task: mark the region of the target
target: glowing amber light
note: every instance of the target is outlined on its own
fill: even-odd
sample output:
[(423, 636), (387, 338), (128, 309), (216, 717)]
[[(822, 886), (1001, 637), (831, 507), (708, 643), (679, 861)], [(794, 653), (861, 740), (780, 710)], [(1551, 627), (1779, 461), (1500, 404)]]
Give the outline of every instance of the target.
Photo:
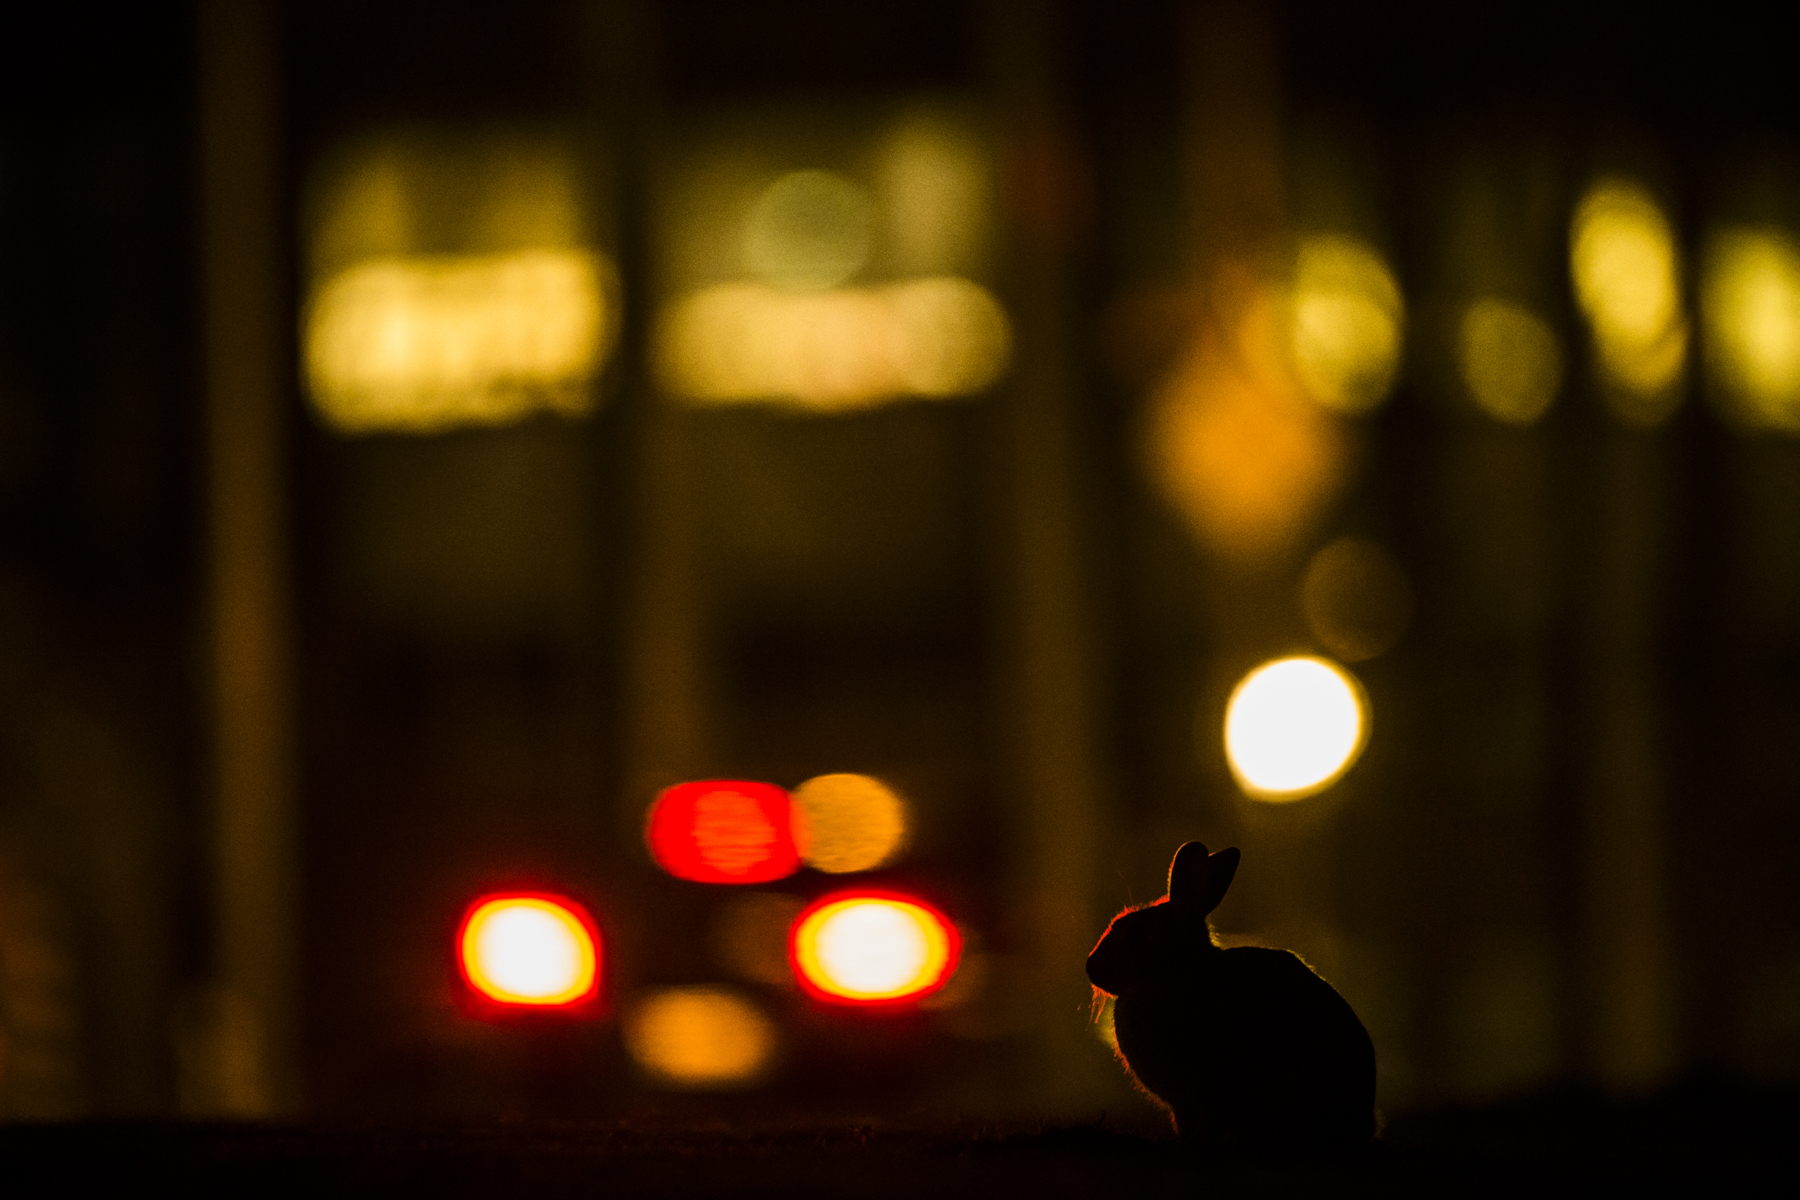
[(684, 987), (661, 990), (643, 1001), (626, 1021), (625, 1038), (628, 1053), (664, 1086), (700, 1090), (721, 1089), (751, 1084), (765, 1071), (777, 1047), (776, 1029), (750, 1001), (720, 987)]
[(1222, 316), (1231, 326), (1216, 331), (1202, 325), (1189, 347), (1150, 398), (1144, 445), (1152, 478), (1208, 549), (1245, 563), (1278, 555), (1305, 533), (1348, 477), (1349, 447), (1341, 421), (1318, 403), (1311, 402), (1279, 366), (1278, 293), (1260, 284), (1247, 293), (1238, 312)]
[(585, 1000), (597, 993), (600, 965), (597, 934), (590, 919), (580, 907), (567, 899), (536, 895), (491, 896), (477, 902), (465, 918), (458, 938), (460, 966), (469, 985), (488, 999), (508, 1005), (561, 1006)]
[(1356, 681), (1335, 664), (1317, 657), (1294, 657), (1268, 663), (1251, 672), (1236, 688), (1226, 708), (1225, 745), (1231, 768), (1244, 792), (1258, 799), (1281, 801), (1312, 795), (1330, 786), (1354, 763), (1367, 737), (1366, 705)]
[(881, 781), (864, 775), (842, 773), (812, 777), (794, 790), (794, 836), (800, 855), (808, 865), (827, 873), (848, 873), (873, 869), (892, 859), (904, 845), (908, 826), (905, 803)]
[(785, 790), (770, 784), (740, 781), (698, 781), (666, 789), (651, 806), (645, 835), (653, 857), (664, 870), (679, 878), (708, 883), (747, 884), (767, 882), (790, 875), (801, 866), (791, 827), (791, 804)]
[(790, 940), (790, 952), (797, 979), (814, 997), (832, 1002), (875, 1004), (917, 999), (941, 988), (954, 973), (960, 953), (960, 939), (952, 923), (939, 912), (911, 898), (885, 893), (852, 893), (827, 897), (804, 911), (794, 925)]

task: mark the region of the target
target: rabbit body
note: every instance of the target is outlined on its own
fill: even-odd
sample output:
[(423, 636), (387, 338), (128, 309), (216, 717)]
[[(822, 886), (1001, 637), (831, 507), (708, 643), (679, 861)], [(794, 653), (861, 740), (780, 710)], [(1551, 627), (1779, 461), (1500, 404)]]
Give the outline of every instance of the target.
[(1228, 887), (1238, 859), (1234, 849), (1209, 857), (1200, 843), (1188, 843), (1177, 854), (1168, 898), (1116, 917), (1087, 961), (1091, 982), (1114, 995), (1114, 1026), (1119, 1053), (1138, 1082), (1171, 1110), (1178, 1134), (1204, 1144), (1248, 1149), (1301, 1152), (1351, 1147), (1368, 1142), (1374, 1134), (1375, 1061), (1372, 1041), (1348, 1002), (1298, 958), (1285, 951), (1256, 947), (1222, 948), (1215, 944), (1205, 918)]

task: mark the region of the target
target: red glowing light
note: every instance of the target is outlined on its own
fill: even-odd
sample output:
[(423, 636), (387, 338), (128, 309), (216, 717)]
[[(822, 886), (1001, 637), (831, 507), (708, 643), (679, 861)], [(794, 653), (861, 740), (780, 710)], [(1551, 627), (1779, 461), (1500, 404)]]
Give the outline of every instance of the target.
[(785, 790), (770, 784), (739, 781), (702, 781), (681, 784), (663, 791), (652, 805), (647, 821), (646, 839), (655, 861), (673, 876), (699, 882), (733, 884), (761, 883), (789, 876), (801, 866), (793, 835), (790, 800)]
[(458, 962), (466, 983), (480, 995), (499, 1004), (545, 1007), (575, 1006), (591, 999), (598, 993), (600, 973), (600, 943), (595, 925), (581, 906), (564, 897), (533, 893), (485, 895), (470, 906), (457, 935)]
[(938, 910), (913, 898), (895, 893), (857, 891), (836, 893), (817, 901), (800, 914), (790, 931), (790, 957), (797, 980), (815, 998), (835, 1003), (879, 1005), (917, 1000), (941, 988), (954, 973), (960, 956), (960, 937), (953, 923)]

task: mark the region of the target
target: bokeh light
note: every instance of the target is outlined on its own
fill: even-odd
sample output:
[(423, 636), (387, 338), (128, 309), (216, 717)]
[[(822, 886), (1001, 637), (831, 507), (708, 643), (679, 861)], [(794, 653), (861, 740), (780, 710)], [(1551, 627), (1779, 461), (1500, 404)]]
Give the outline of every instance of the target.
[(594, 925), (580, 906), (563, 897), (531, 894), (484, 896), (466, 914), (457, 938), (458, 960), (465, 979), (479, 994), (504, 1005), (559, 1006), (581, 1002), (597, 993), (600, 965), (599, 941)]
[(1400, 291), (1388, 266), (1379, 253), (1358, 238), (1329, 233), (1301, 239), (1290, 306), (1290, 347), (1295, 373), (1308, 395), (1326, 408), (1349, 415), (1362, 414), (1381, 404), (1391, 390), (1400, 359), (1404, 315)]
[(917, 900), (889, 893), (840, 893), (817, 902), (803, 913), (792, 928), (790, 951), (796, 978), (815, 998), (836, 1002), (880, 1004), (920, 998), (940, 988), (955, 971), (961, 940), (950, 920)]
[(308, 296), (302, 321), (302, 362), (308, 394), (323, 423), (339, 434), (431, 434), (455, 428), (502, 425), (540, 411), (582, 416), (594, 406), (593, 384), (617, 327), (617, 283), (611, 262), (590, 244), (577, 155), (555, 139), (518, 130), (429, 135), (414, 129), (372, 137), (326, 158), (307, 203)]
[(878, 196), (882, 207), (883, 257), (902, 278), (965, 274), (980, 268), (988, 257), (988, 215), (991, 211), (989, 153), (971, 126), (947, 113), (927, 110), (912, 113), (898, 122), (882, 142), (877, 158)]
[(542, 408), (578, 417), (592, 408), (590, 381), (598, 367), (608, 328), (602, 265), (595, 254), (542, 249), (498, 255), (392, 257), (364, 261), (332, 278), (316, 294), (306, 317), (305, 356), (309, 389), (319, 413), (334, 430), (352, 435), (379, 432), (433, 433), (456, 427), (506, 424)]
[(1239, 683), (1228, 703), (1225, 722), (1225, 746), (1230, 767), (1245, 793), (1260, 800), (1283, 801), (1310, 796), (1330, 786), (1352, 765), (1364, 745), (1368, 721), (1361, 688), (1349, 674), (1328, 660), (1311, 656), (1280, 659), (1256, 668)]
[[(1152, 395), (1143, 443), (1151, 477), (1205, 547), (1237, 561), (1267, 559), (1295, 545), (1346, 479), (1346, 442), (1336, 417), (1296, 393), (1293, 383), (1261, 375), (1228, 353), (1212, 336), (1202, 333)], [(1272, 343), (1271, 299), (1262, 297), (1245, 317), (1237, 340), (1259, 344)]]
[(846, 176), (827, 170), (803, 170), (784, 175), (768, 186), (754, 202), (745, 223), (743, 253), (750, 272), (778, 288), (804, 290), (828, 289), (849, 280), (867, 264), (873, 244), (873, 205), (866, 191)]
[(778, 1044), (775, 1026), (753, 1003), (729, 990), (712, 986), (667, 988), (648, 995), (626, 1017), (623, 1030), (627, 1051), (636, 1063), (666, 1087), (713, 1091), (755, 1084), (772, 1063)]
[(755, 283), (721, 284), (686, 295), (664, 314), (655, 350), (660, 378), (670, 393), (700, 404), (772, 402), (817, 412), (852, 411), (902, 397), (946, 398), (977, 393), (993, 383), (1009, 363), (1011, 336), (1006, 314), (988, 291), (967, 279), (934, 276), (882, 287), (793, 292)]
[(907, 832), (906, 804), (885, 783), (865, 775), (842, 773), (811, 778), (794, 790), (794, 836), (801, 858), (809, 865), (828, 874), (870, 870), (891, 860), (902, 848)]
[(1539, 419), (1554, 402), (1562, 383), (1562, 354), (1555, 334), (1540, 316), (1527, 307), (1492, 295), (1475, 301), (1465, 312), (1459, 328), (1458, 359), (1462, 377), (1476, 406), (1487, 415), (1506, 424), (1529, 425)]
[(791, 805), (786, 790), (766, 783), (721, 780), (690, 782), (664, 790), (651, 805), (646, 822), (646, 842), (655, 861), (667, 872), (679, 878), (706, 883), (749, 884), (766, 882), (792, 874), (800, 865), (791, 830)]
[(1302, 577), (1300, 591), (1301, 609), (1310, 629), (1322, 647), (1346, 662), (1364, 661), (1385, 652), (1402, 638), (1414, 611), (1412, 589), (1403, 567), (1378, 543), (1367, 539), (1346, 537), (1335, 540), (1313, 554)]
[(1597, 181), (1578, 204), (1571, 227), (1571, 270), (1577, 298), (1590, 323), (1604, 378), (1610, 385), (1604, 393), (1616, 416), (1635, 427), (1655, 427), (1671, 414), (1680, 396), (1675, 386), (1685, 361), (1689, 329), (1680, 303), (1679, 260), (1673, 232), (1665, 215), (1644, 187), (1625, 179), (1610, 178)]
[(1709, 371), (1725, 395), (1731, 413), (1750, 426), (1800, 431), (1800, 246), (1783, 230), (1764, 227), (1723, 230), (1712, 239), (1707, 255), (1703, 301)]

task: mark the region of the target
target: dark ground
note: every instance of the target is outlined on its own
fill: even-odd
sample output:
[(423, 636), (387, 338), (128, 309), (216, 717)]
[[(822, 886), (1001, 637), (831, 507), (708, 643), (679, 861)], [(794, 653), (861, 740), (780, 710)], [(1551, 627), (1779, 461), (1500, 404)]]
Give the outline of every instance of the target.
[(1212, 1160), (1163, 1141), (1093, 1125), (787, 1126), (758, 1130), (635, 1122), (361, 1126), (102, 1122), (0, 1125), (0, 1189), (6, 1194), (196, 1195), (617, 1196), (945, 1197), (1176, 1196), (1520, 1196), (1524, 1193), (1618, 1195), (1625, 1186), (1684, 1196), (1793, 1194), (1792, 1152), (1800, 1092), (1693, 1086), (1651, 1102), (1623, 1105), (1570, 1096), (1505, 1107), (1418, 1115), (1393, 1121), (1378, 1146), (1352, 1161), (1302, 1164)]

